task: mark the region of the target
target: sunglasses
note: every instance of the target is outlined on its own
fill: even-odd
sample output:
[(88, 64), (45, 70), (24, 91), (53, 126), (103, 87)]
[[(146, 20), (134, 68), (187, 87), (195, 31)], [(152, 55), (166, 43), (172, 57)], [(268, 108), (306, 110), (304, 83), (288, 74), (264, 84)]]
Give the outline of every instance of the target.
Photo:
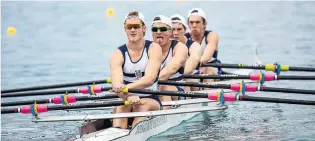
[(171, 28), (165, 27), (152, 27), (151, 30), (153, 32), (157, 32), (159, 30), (162, 32), (164, 32), (170, 29)]
[(142, 27), (142, 24), (126, 24), (125, 27), (126, 28), (129, 30), (133, 29), (131, 28), (138, 29)]

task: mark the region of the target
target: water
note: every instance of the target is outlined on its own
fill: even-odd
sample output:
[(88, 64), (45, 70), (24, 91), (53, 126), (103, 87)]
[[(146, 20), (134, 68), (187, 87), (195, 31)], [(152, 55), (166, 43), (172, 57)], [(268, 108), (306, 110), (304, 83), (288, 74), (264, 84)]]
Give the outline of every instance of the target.
[[(103, 79), (109, 77), (109, 56), (117, 47), (126, 41), (122, 22), (123, 18), (128, 11), (136, 9), (141, 11), (145, 16), (147, 23), (150, 24), (153, 17), (160, 14), (168, 16), (177, 13), (186, 17), (188, 12), (191, 8), (198, 7), (202, 8), (206, 13), (208, 21), (207, 27), (218, 33), (220, 37), (219, 52), (219, 57), (223, 62), (252, 64), (254, 56), (253, 46), (257, 46), (262, 63), (272, 63), (277, 62), (294, 66), (304, 66), (315, 67), (315, 47), (315, 19), (314, 2), (194, 2), (181, 1), (167, 2), (140, 2), (136, 1), (122, 2), (48, 2), (41, 1), (33, 2), (12, 2), (6, 1), (1, 3), (2, 7), (1, 58), (2, 62), (1, 73), (1, 89), (90, 80)], [(315, 140), (315, 111), (313, 106), (290, 105), (267, 103), (243, 102), (236, 102), (231, 104), (228, 110), (208, 116), (201, 115), (149, 140), (192, 140), (196, 141), (205, 140), (285, 140), (308, 141)], [(1, 138), (6, 141), (25, 140), (65, 140), (78, 134), (77, 128), (81, 122), (39, 123), (32, 123), (29, 115), (12, 114), (8, 115), (1, 115)], [(314, 81), (279, 81), (267, 83), (267, 86), (313, 89)], [(252, 93), (248, 95), (315, 100), (315, 96), (275, 93), (266, 93)], [(42, 114), (46, 115), (59, 115), (85, 113), (88, 111), (74, 112), (59, 111)], [(16, 26), (17, 32), (15, 36), (7, 36), (6, 30), (8, 26)], [(301, 75), (313, 75), (312, 73), (302, 72), (285, 72), (282, 74)], [(106, 8), (114, 8), (114, 15), (110, 18), (106, 14)], [(22, 100), (22, 98), (14, 98), (6, 99), (0, 101)], [(151, 39), (151, 33), (148, 29), (146, 39)], [(35, 99), (40, 97), (27, 97), (27, 99)], [(107, 111), (95, 111), (92, 113), (99, 113)]]

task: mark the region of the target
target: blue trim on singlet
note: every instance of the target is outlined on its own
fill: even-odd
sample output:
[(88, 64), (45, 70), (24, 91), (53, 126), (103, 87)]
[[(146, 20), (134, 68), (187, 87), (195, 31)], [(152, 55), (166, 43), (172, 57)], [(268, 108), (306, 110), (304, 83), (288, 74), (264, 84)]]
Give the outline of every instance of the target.
[[(124, 61), (122, 67), (123, 69), (124, 67), (126, 58), (125, 53), (127, 52), (129, 54), (126, 44), (123, 45), (118, 48), (121, 52), (123, 55)], [(142, 55), (138, 61), (136, 62), (132, 62), (135, 63), (136, 63), (142, 59), (144, 51), (146, 51), (148, 56), (148, 51), (150, 46), (152, 42), (153, 41), (145, 40), (144, 50), (142, 51)], [(162, 104), (158, 96), (156, 95), (152, 95), (148, 97), (145, 98), (151, 98), (157, 101), (160, 105), (161, 107), (162, 105)], [(134, 73), (130, 74), (132, 73), (127, 73), (123, 72), (123, 75), (129, 77), (136, 77), (136, 75)], [(160, 72), (160, 69), (155, 80), (156, 83), (158, 81), (158, 77)], [(124, 80), (124, 84), (126, 84), (133, 83), (125, 80)], [(141, 72), (143, 77), (145, 74), (145, 72)], [(130, 55), (129, 56), (130, 58)], [(130, 59), (131, 61), (131, 58)]]
[[(191, 46), (194, 42), (193, 40), (189, 39), (188, 39), (186, 43), (186, 45), (188, 49), (189, 50)], [(188, 52), (188, 56), (190, 56), (189, 51)]]
[[(176, 87), (178, 92), (184, 92), (184, 89), (179, 86), (174, 86)], [(178, 100), (184, 100), (186, 98), (182, 96), (180, 96), (179, 95)]]
[[(142, 51), (142, 55), (141, 56), (138, 60), (139, 61), (135, 62), (132, 63), (136, 63), (141, 60), (143, 56), (144, 51), (145, 51), (146, 51), (148, 55), (148, 52), (149, 48), (152, 42), (153, 41), (145, 40), (144, 50)], [(126, 58), (125, 53), (127, 52), (129, 54), (126, 44), (123, 45), (118, 48), (121, 52), (123, 55), (124, 60), (122, 68), (124, 68)], [(137, 76), (133, 73), (129, 74), (131, 73), (127, 73), (123, 72), (124, 77), (125, 76), (131, 77), (135, 77)], [(142, 74), (143, 77), (145, 73), (145, 72), (141, 72)], [(131, 57), (130, 60), (132, 61)], [(130, 55), (129, 56), (130, 58)]]
[[(207, 63), (221, 63), (221, 61), (217, 59), (216, 59), (214, 60), (213, 60)], [(218, 70), (218, 74), (222, 74), (222, 68), (218, 67), (217, 70)]]

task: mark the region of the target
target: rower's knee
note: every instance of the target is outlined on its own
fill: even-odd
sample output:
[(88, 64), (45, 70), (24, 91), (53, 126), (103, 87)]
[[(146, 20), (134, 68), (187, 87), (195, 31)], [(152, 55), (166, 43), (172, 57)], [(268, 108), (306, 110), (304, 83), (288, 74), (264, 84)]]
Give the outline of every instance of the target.
[(131, 110), (131, 106), (129, 105), (120, 105), (122, 106), (117, 106), (115, 109), (115, 113), (124, 113), (132, 111)]
[[(190, 91), (197, 91), (201, 88), (197, 87), (193, 87), (188, 86), (184, 87), (184, 91), (187, 91), (185, 92)], [(200, 81), (200, 79), (186, 79), (184, 80), (188, 82), (192, 82), (199, 83)]]
[[(165, 91), (178, 91), (178, 89), (174, 86), (164, 85), (160, 85), (160, 90)], [(178, 101), (178, 96), (159, 96), (160, 100), (163, 101), (171, 101), (177, 99)]]
[[(140, 100), (143, 100), (143, 104), (141, 105), (137, 105), (133, 106), (133, 112), (142, 112), (153, 111), (160, 110), (160, 106), (159, 101), (158, 103), (155, 99), (147, 98), (144, 98)], [(139, 122), (145, 119), (145, 117), (137, 117), (135, 118), (134, 119), (134, 120), (132, 124), (132, 128), (133, 127)]]

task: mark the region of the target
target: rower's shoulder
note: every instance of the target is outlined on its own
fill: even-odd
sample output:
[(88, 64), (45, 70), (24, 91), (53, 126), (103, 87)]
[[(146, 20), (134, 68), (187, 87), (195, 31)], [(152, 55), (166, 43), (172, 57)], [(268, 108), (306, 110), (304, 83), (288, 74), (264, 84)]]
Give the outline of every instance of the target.
[(150, 46), (149, 47), (148, 51), (154, 53), (161, 52), (162, 54), (162, 50), (159, 44), (154, 42), (151, 42)]
[(219, 40), (219, 36), (217, 32), (211, 31), (210, 31), (207, 36), (207, 39), (208, 41), (213, 40)]
[(155, 42), (151, 41), (151, 43), (149, 47), (152, 48), (161, 48), (159, 44)]
[(191, 45), (191, 47), (196, 47), (201, 48), (201, 46), (198, 42), (194, 41), (193, 41)]
[[(187, 44), (185, 44), (181, 42), (177, 42), (177, 43), (174, 47), (174, 51), (177, 50), (175, 51), (186, 52), (186, 55), (188, 53), (188, 49), (186, 45)], [(180, 49), (179, 50), (179, 48), (180, 48)]]
[(187, 37), (185, 38), (191, 39), (191, 36), (189, 32), (186, 32), (184, 35)]

